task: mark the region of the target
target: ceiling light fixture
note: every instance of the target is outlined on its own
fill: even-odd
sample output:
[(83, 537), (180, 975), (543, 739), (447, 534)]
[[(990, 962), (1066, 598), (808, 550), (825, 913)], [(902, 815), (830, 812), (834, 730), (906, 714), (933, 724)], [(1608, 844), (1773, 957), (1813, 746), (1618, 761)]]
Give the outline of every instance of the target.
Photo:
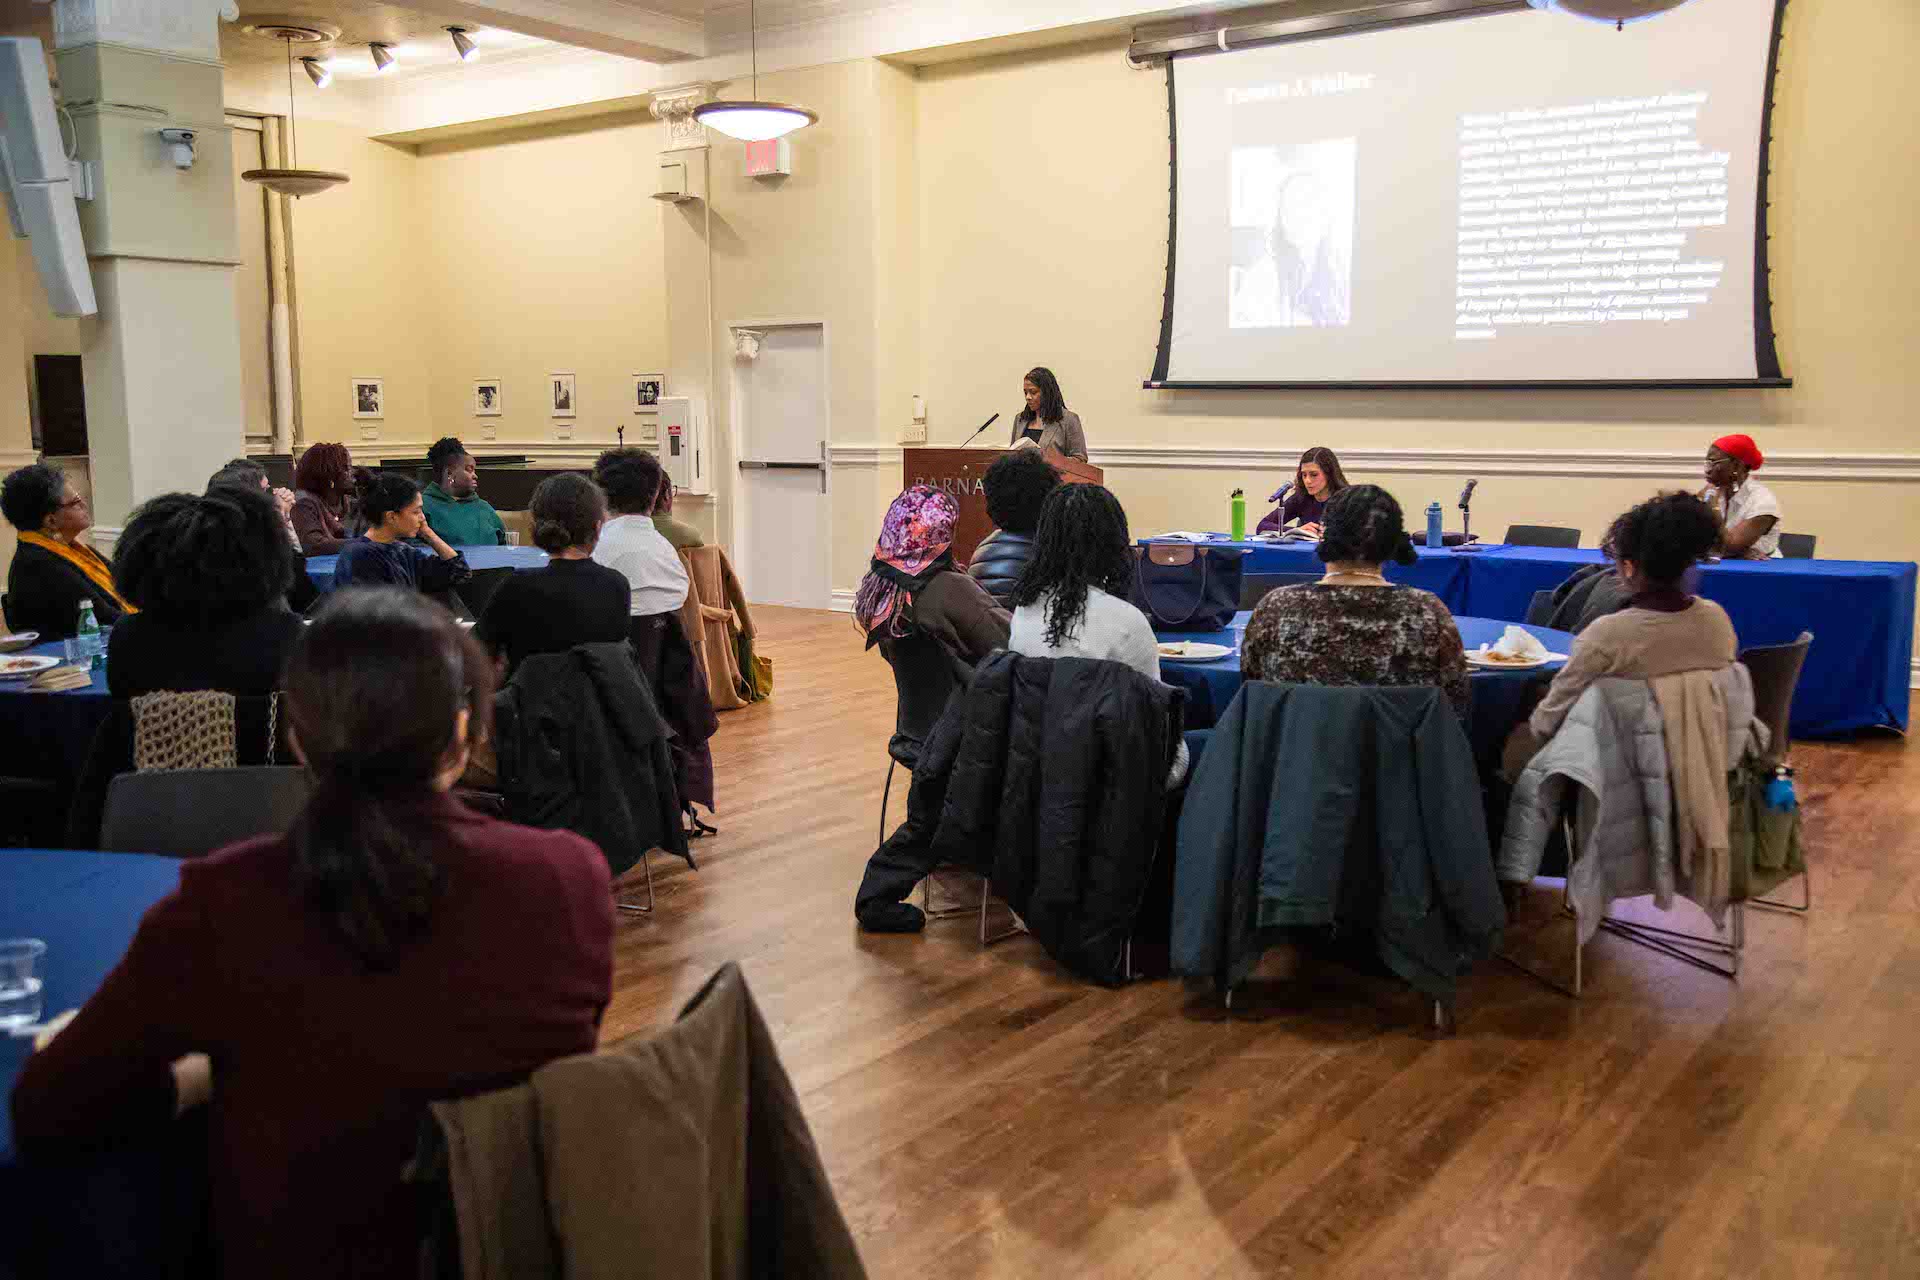
[(369, 45), (369, 50), (375, 69), (376, 73), (384, 72), (390, 69), (395, 63), (395, 59), (388, 44), (378, 42), (374, 42)]
[(738, 140), (753, 142), (775, 139), (818, 122), (818, 114), (808, 109), (795, 105), (757, 100), (757, 15), (754, 0), (750, 0), (750, 36), (752, 56), (752, 100), (718, 100), (695, 107), (692, 116), (696, 121)]
[(297, 167), (297, 130), (295, 115), (292, 44), (294, 36), (282, 34), (285, 41), (289, 99), (288, 128), (289, 158), (294, 166), (285, 169), (265, 168), (246, 171), (241, 174), (243, 180), (255, 183), (279, 194), (296, 198), (320, 192), (349, 181), (348, 175), (335, 171), (301, 169)]
[(1653, 17), (1679, 7), (1688, 0), (1528, 0), (1535, 8), (1564, 13), (1596, 21), (1615, 24), (1616, 29), (1623, 29), (1625, 24)]
[(470, 61), (476, 52), (476, 44), (468, 34), (468, 28), (460, 26), (449, 26), (444, 29), (449, 33), (458, 55), (462, 61)]
[(300, 59), (308, 76), (316, 87), (324, 89), (330, 85), (333, 74), (327, 64), (315, 57), (307, 56)]

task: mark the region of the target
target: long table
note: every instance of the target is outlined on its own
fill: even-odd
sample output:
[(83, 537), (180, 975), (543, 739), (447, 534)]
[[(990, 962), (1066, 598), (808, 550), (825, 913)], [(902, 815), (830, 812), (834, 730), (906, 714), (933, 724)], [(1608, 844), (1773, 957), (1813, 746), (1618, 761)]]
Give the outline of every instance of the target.
[[(1790, 643), (1804, 630), (1815, 634), (1792, 710), (1792, 732), (1799, 737), (1833, 737), (1872, 727), (1908, 728), (1918, 567), (1912, 562), (1813, 560), (1741, 561), (1701, 565), (1696, 591), (1727, 609), (1742, 647)], [(1487, 545), (1476, 551), (1419, 548), (1415, 566), (1388, 565), (1389, 579), (1433, 592), (1457, 615), (1521, 621), (1535, 592), (1554, 589), (1580, 567), (1604, 561), (1596, 550)], [(1216, 539), (1203, 545), (1246, 550), (1243, 574), (1316, 573), (1323, 568), (1312, 545)]]
[[(527, 546), (496, 546), (463, 546), (454, 548), (463, 554), (470, 568), (477, 574), (498, 570), (508, 571), (537, 569), (545, 566), (549, 560), (548, 554), (539, 548)], [(338, 557), (333, 555), (307, 557), (308, 575), (318, 590), (324, 593), (332, 590)]]

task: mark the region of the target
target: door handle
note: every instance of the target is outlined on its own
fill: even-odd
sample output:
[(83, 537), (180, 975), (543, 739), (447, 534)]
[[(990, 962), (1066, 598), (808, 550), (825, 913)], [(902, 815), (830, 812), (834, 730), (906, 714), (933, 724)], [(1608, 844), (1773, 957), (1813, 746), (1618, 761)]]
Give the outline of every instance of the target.
[(740, 470), (824, 470), (824, 464), (820, 462), (786, 461), (769, 461), (743, 460), (738, 463)]

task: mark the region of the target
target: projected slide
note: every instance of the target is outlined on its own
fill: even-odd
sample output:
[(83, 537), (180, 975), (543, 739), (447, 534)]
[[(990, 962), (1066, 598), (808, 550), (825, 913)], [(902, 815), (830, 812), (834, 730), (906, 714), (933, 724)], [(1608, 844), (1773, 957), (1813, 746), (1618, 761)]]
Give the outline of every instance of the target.
[(1340, 383), (1769, 382), (1781, 377), (1757, 272), (1761, 141), (1775, 0), (1697, 0), (1680, 10), (1622, 31), (1532, 10), (1175, 59), (1171, 68), (1177, 165), (1169, 312), (1151, 385)]

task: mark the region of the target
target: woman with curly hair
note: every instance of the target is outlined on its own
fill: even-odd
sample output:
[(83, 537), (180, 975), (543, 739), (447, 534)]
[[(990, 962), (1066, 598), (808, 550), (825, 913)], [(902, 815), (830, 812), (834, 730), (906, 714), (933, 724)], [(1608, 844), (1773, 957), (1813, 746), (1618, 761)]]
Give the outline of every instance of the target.
[(337, 554), (351, 535), (351, 517), (355, 478), (350, 454), (344, 445), (337, 443), (312, 444), (301, 456), (294, 472), (295, 498), (290, 516), (304, 556)]
[(1160, 678), (1157, 641), (1145, 616), (1124, 597), (1134, 569), (1127, 517), (1116, 497), (1102, 485), (1063, 484), (1047, 497), (1042, 508), (1032, 556), (1012, 596), (1015, 605), (1009, 648), (1018, 653), (1043, 657), (1080, 657), (1120, 661), (1149, 677)]
[(108, 688), (116, 699), (159, 691), (219, 690), (241, 696), (269, 694), (280, 688), (285, 661), (304, 628), (283, 602), (294, 577), (294, 556), (274, 501), (261, 490), (219, 483), (202, 496), (179, 493), (158, 496), (135, 511), (117, 543), (114, 570), (122, 591), (139, 610), (114, 627), (109, 643)]

